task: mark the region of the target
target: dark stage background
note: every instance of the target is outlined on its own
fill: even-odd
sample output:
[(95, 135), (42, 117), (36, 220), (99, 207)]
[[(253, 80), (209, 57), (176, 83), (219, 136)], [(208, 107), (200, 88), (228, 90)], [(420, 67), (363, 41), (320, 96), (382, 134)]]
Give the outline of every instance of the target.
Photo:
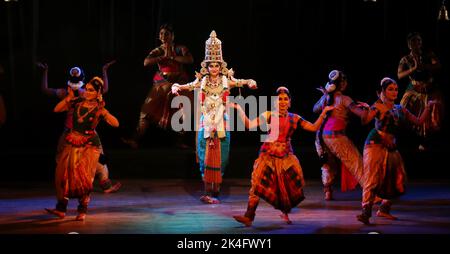
[[(408, 1), (404, 0), (389, 0), (289, 1), (285, 0), (269, 1), (214, 1), (198, 0), (194, 1), (82, 0), (20, 0), (16, 2), (6, 2), (2, 0), (0, 4), (0, 41), (1, 63), (6, 71), (1, 80), (1, 89), (6, 101), (8, 116), (6, 124), (0, 128), (1, 165), (2, 179), (29, 180), (52, 179), (54, 169), (54, 154), (57, 140), (62, 130), (65, 115), (51, 112), (58, 100), (47, 97), (40, 92), (41, 71), (35, 65), (36, 60), (49, 63), (49, 87), (65, 87), (69, 67), (81, 66), (89, 77), (101, 74), (101, 65), (115, 58), (118, 62), (109, 69), (110, 90), (106, 96), (107, 108), (120, 119), (121, 127), (115, 130), (102, 123), (98, 128), (105, 150), (109, 156), (112, 178), (199, 177), (192, 151), (175, 149), (173, 135), (154, 127), (150, 128), (140, 150), (131, 150), (121, 143), (120, 137), (129, 135), (136, 125), (140, 106), (151, 87), (151, 80), (156, 67), (144, 68), (142, 63), (149, 50), (158, 45), (157, 37), (159, 25), (168, 22), (174, 25), (176, 42), (186, 45), (192, 52), (196, 63), (187, 67), (192, 78), (204, 56), (204, 43), (214, 29), (223, 43), (224, 58), (235, 71), (237, 78), (254, 78), (258, 83), (259, 89), (255, 91), (243, 90), (243, 95), (271, 95), (276, 87), (282, 84), (288, 86), (294, 97), (293, 110), (312, 122), (317, 116), (312, 113), (312, 107), (321, 94), (315, 88), (325, 83), (329, 71), (336, 68), (345, 71), (349, 77), (348, 94), (354, 99), (372, 103), (376, 98), (375, 91), (384, 75), (396, 78), (398, 62), (407, 52), (406, 35), (415, 30), (423, 34), (425, 47), (432, 49), (441, 60), (443, 67), (438, 83), (448, 102), (450, 54), (450, 23), (436, 21), (441, 0)], [(401, 149), (411, 178), (449, 178), (450, 174), (444, 164), (448, 151), (448, 125), (446, 121), (441, 132), (436, 136), (432, 149), (424, 153), (417, 153), (414, 137), (406, 130), (400, 138)], [(250, 177), (251, 167), (259, 146), (259, 133), (232, 133), (231, 159), (226, 177)], [(306, 178), (320, 178), (319, 162), (313, 146), (314, 134), (300, 131), (293, 138)], [(349, 134), (361, 149), (365, 138), (372, 125), (362, 127), (357, 119), (352, 119)], [(400, 82), (401, 96), (407, 84)]]

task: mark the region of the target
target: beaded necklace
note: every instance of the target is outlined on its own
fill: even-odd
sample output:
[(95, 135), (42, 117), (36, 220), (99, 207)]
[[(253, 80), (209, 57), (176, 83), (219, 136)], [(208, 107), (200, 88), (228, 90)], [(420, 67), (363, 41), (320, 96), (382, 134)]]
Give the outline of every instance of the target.
[(81, 114), (80, 110), (82, 106), (82, 104), (79, 105), (77, 111), (78, 121), (77, 119), (78, 123), (82, 123), (84, 120), (84, 118), (96, 109), (98, 104), (96, 101), (94, 106), (92, 106), (89, 110), (89, 107), (85, 107), (88, 109), (87, 112), (82, 115)]

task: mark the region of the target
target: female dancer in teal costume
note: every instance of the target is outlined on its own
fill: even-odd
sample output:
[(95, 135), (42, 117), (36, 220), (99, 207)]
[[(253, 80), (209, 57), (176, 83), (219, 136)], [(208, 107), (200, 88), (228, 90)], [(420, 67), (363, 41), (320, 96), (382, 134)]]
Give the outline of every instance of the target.
[(390, 214), (391, 206), (391, 199), (397, 198), (405, 192), (404, 184), (406, 179), (406, 174), (402, 158), (396, 147), (396, 136), (401, 122), (404, 121), (417, 125), (422, 124), (430, 114), (430, 108), (435, 105), (436, 101), (429, 101), (423, 112), (419, 118), (414, 115), (401, 105), (394, 104), (398, 94), (398, 85), (393, 79), (385, 78), (381, 81), (381, 89), (380, 98), (370, 109), (364, 121), (366, 124), (375, 118), (375, 128), (369, 133), (365, 143), (363, 159), (364, 165), (363, 178), (362, 213), (356, 218), (365, 224), (370, 224), (369, 221), (372, 212), (372, 208), (377, 196), (383, 199), (376, 216), (392, 219), (397, 219)]

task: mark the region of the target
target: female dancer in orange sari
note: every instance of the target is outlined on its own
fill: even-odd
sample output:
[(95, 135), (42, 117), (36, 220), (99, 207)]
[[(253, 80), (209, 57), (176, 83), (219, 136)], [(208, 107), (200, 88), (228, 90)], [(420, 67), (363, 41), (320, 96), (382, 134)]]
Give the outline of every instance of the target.
[(276, 110), (264, 112), (260, 117), (250, 121), (240, 106), (235, 106), (238, 110), (240, 116), (244, 122), (247, 128), (254, 128), (261, 125), (264, 121), (270, 125), (269, 139), (262, 146), (258, 157), (254, 163), (251, 182), (252, 186), (249, 192), (249, 197), (247, 210), (244, 216), (234, 216), (235, 220), (247, 226), (251, 226), (255, 216), (256, 209), (261, 197), (275, 208), (282, 211), (281, 217), (286, 223), (291, 224), (288, 214), (292, 208), (298, 205), (304, 198), (303, 188), (305, 184), (302, 170), (299, 160), (295, 155), (291, 145), (291, 137), (295, 130), (299, 127), (305, 130), (313, 132), (317, 131), (322, 123), (328, 111), (335, 108), (331, 106), (326, 106), (319, 117), (314, 124), (313, 124), (296, 114), (288, 112), (291, 103), (291, 99), (289, 91), (286, 87), (281, 87), (277, 89), (278, 103)]
[(78, 198), (79, 202), (77, 220), (84, 220), (86, 216), (88, 204), (90, 200), (90, 194), (93, 189), (93, 181), (95, 176), (97, 164), (101, 153), (100, 144), (100, 140), (95, 129), (100, 120), (104, 120), (110, 125), (114, 127), (119, 127), (119, 121), (105, 109), (102, 97), (103, 82), (99, 77), (95, 77), (85, 85), (85, 91), (82, 98), (75, 98), (73, 91), (69, 89), (68, 95), (60, 102), (56, 106), (54, 112), (61, 112), (73, 110), (72, 121), (73, 124), (65, 138), (63, 146), (58, 158), (55, 175), (55, 183), (57, 195), (57, 204), (55, 209), (45, 209), (50, 213), (64, 219), (68, 204), (69, 198)]

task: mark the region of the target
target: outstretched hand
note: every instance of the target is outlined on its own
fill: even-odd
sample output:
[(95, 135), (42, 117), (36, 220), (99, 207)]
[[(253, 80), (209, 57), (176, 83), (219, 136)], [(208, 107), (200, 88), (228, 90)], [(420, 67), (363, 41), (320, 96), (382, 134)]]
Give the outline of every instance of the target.
[(321, 94), (326, 94), (327, 93), (324, 87), (321, 86), (315, 89), (321, 92), (323, 93)]
[(103, 65), (103, 70), (107, 70), (112, 64), (116, 63), (116, 60), (111, 60), (113, 61), (107, 62), (107, 63)]
[(251, 79), (248, 81), (248, 87), (251, 89), (257, 89), (257, 84), (255, 80)]
[(180, 86), (178, 83), (174, 83), (171, 88), (171, 90), (172, 94), (179, 95), (179, 94), (180, 89), (181, 91)]
[(196, 71), (195, 73), (195, 77), (199, 80), (201, 80), (203, 76), (202, 74)]
[(74, 91), (73, 91), (71, 87), (68, 87), (67, 90), (67, 94), (66, 99), (69, 101), (73, 100), (75, 97)]
[(234, 71), (231, 67), (228, 71), (228, 78), (232, 79), (230, 78), (234, 77), (235, 72)]
[(359, 101), (356, 103), (357, 107), (366, 108), (364, 109), (369, 109), (370, 107), (367, 103)]
[(323, 113), (326, 113), (335, 109), (335, 106), (327, 106), (323, 109)]

